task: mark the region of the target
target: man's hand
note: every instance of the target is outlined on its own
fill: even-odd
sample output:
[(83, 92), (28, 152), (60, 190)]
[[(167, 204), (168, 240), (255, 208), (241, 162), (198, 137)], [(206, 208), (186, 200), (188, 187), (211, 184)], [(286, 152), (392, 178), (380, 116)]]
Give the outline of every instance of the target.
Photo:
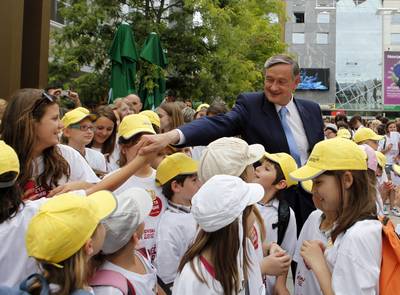
[(179, 134), (177, 130), (176, 129), (166, 133), (154, 135), (143, 135), (140, 140), (138, 144), (139, 149), (139, 153), (140, 155), (144, 155), (150, 153), (155, 153), (160, 151), (170, 144), (175, 144), (179, 142)]

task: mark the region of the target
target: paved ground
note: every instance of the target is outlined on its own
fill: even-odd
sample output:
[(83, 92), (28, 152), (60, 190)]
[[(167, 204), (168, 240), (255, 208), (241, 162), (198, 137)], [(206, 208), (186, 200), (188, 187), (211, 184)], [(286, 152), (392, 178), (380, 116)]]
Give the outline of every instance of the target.
[[(390, 215), (390, 217), (392, 221), (395, 225), (395, 227), (397, 226), (396, 230), (399, 235), (400, 233), (400, 217), (395, 217), (397, 216)], [(293, 279), (290, 271), (289, 274), (287, 282), (287, 286), (290, 292), (290, 294), (294, 294), (293, 281)]]

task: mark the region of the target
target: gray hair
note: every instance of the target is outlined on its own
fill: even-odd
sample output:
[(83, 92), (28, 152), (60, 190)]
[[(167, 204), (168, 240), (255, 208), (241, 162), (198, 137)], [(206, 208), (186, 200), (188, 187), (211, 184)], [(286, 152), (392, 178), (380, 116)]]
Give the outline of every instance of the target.
[(293, 77), (295, 77), (300, 73), (300, 69), (298, 63), (294, 59), (287, 55), (282, 55), (276, 55), (272, 56), (268, 59), (267, 60), (264, 65), (264, 72), (268, 69), (278, 64), (287, 64), (292, 66), (292, 73)]
[(185, 107), (184, 109), (183, 107), (182, 113), (184, 120), (185, 123), (189, 123), (189, 122), (193, 121), (195, 113), (195, 110), (189, 107)]

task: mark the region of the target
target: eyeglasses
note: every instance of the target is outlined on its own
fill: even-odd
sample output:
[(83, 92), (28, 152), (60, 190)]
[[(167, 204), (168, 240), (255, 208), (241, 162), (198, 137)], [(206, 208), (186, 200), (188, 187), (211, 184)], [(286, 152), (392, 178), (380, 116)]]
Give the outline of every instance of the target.
[(36, 102), (36, 103), (34, 107), (32, 112), (34, 113), (38, 108), (39, 106), (45, 102), (50, 103), (55, 102), (55, 97), (49, 94), (44, 91), (42, 93), (42, 98)]
[(79, 129), (81, 131), (85, 132), (89, 130), (90, 131), (94, 132), (96, 129), (96, 127), (88, 125), (84, 125), (82, 126), (78, 124), (73, 124), (75, 125), (70, 125), (69, 128), (75, 129)]

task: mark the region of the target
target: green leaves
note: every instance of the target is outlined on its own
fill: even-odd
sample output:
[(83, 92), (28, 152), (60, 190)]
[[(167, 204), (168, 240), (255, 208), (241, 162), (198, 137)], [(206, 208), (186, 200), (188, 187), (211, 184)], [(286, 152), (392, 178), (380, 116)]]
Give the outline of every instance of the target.
[[(63, 29), (53, 32), (54, 42), (51, 47), (50, 82), (62, 82), (79, 92), (84, 102), (95, 102), (107, 97), (110, 78), (110, 62), (108, 53), (118, 24), (124, 21), (130, 24), (134, 32), (139, 52), (149, 32), (155, 31), (160, 37), (169, 62), (164, 72), (151, 66), (139, 65), (137, 77), (145, 73), (145, 88), (152, 89), (152, 82), (163, 72), (167, 78), (167, 88), (176, 90), (178, 97), (206, 101), (210, 101), (217, 97), (233, 102), (240, 92), (258, 90), (262, 89), (262, 71), (265, 60), (270, 56), (284, 51), (285, 46), (282, 40), (282, 25), (271, 23), (268, 15), (272, 13), (280, 16), (284, 15), (283, 3), (279, 0), (191, 0), (170, 2), (175, 7), (169, 7), (161, 0), (159, 8), (151, 5), (158, 1), (120, 0), (70, 0), (61, 13), (69, 22)], [(81, 72), (84, 67), (91, 69), (89, 73)], [(193, 16), (196, 11), (198, 15), (194, 24)], [(88, 91), (91, 86), (94, 90)]]

